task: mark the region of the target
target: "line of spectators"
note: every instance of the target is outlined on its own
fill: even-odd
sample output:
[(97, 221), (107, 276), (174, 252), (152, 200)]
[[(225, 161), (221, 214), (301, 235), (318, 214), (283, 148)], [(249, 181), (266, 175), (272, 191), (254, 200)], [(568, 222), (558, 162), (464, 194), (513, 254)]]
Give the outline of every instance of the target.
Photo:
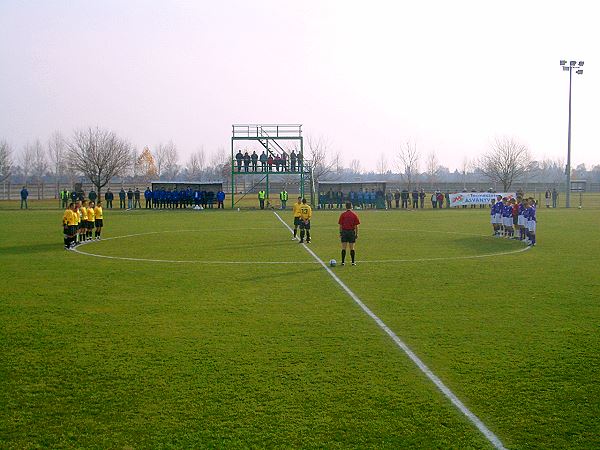
[(251, 155), (247, 151), (243, 154), (240, 149), (235, 156), (235, 166), (238, 172), (301, 172), (303, 169), (303, 158), (301, 153), (296, 154), (293, 150), (289, 155), (284, 151), (281, 155), (268, 153), (263, 152), (259, 156), (254, 150)]
[(385, 208), (385, 199), (384, 192), (380, 190), (376, 191), (373, 189), (370, 190), (366, 189), (360, 189), (357, 191), (351, 190), (348, 192), (330, 190), (326, 192), (320, 192), (318, 196), (318, 205), (319, 209), (341, 209), (345, 208), (345, 203), (350, 202), (354, 208), (360, 208), (364, 209), (369, 208), (373, 209), (378, 208), (382, 209)]

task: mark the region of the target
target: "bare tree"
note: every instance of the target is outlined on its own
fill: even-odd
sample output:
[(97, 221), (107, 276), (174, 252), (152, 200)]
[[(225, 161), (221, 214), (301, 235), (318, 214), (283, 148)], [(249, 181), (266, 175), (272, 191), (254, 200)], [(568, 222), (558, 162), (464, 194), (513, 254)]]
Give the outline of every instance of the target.
[(65, 153), (66, 151), (64, 139), (62, 135), (59, 131), (55, 131), (48, 140), (47, 147), (47, 152), (55, 179), (56, 183), (56, 195), (58, 195), (60, 188), (60, 180), (64, 173), (66, 166)]
[(215, 152), (211, 154), (209, 164), (212, 168), (219, 167), (219, 171), (222, 165), (229, 162), (229, 155), (224, 147), (219, 147)]
[(23, 179), (23, 183), (26, 184), (29, 182), (29, 179), (33, 169), (33, 163), (35, 150), (32, 144), (26, 143), (21, 153), (18, 158), (18, 162), (21, 170), (21, 174)]
[(205, 169), (206, 163), (206, 156), (203, 148), (202, 147), (197, 151), (192, 153), (190, 156), (186, 165), (187, 173), (188, 180), (192, 180), (199, 181)]
[(515, 180), (525, 174), (531, 162), (531, 157), (528, 148), (514, 138), (510, 137), (497, 137), (492, 144), (489, 152), (481, 156), (477, 163), (477, 167), (483, 174), (493, 182), (497, 182), (502, 184), (504, 191), (509, 190)]
[(433, 190), (434, 185), (437, 181), (438, 176), (440, 171), (440, 167), (438, 159), (434, 150), (428, 154), (426, 162), (426, 169), (429, 183)]
[(381, 175), (384, 175), (389, 171), (388, 162), (386, 155), (382, 152), (382, 154), (381, 152), (377, 161), (377, 173)]
[(400, 149), (397, 155), (398, 161), (398, 167), (402, 178), (407, 181), (409, 190), (411, 189), (411, 185), (415, 180), (418, 175), (419, 165), (419, 154), (416, 143), (408, 141), (405, 144), (401, 145)]
[(0, 182), (4, 181), (11, 175), (12, 171), (12, 150), (9, 144), (4, 140), (0, 140)]
[(352, 174), (357, 175), (361, 173), (362, 171), (360, 160), (356, 159), (353, 159), (350, 163), (350, 170)]
[(461, 177), (463, 184), (463, 190), (466, 190), (466, 185), (469, 173), (469, 171), (471, 168), (471, 163), (470, 161), (466, 156), (462, 161), (460, 168)]
[(179, 172), (180, 168), (178, 164), (179, 156), (177, 148), (171, 139), (167, 144), (159, 144), (155, 153), (155, 158), (158, 174), (161, 178), (163, 176), (170, 180), (176, 177)]
[(326, 138), (322, 136), (316, 138), (308, 136), (306, 141), (307, 143), (304, 155), (304, 163), (311, 171), (314, 183), (316, 183), (331, 173), (335, 165), (333, 161), (329, 159), (329, 144)]
[(42, 196), (41, 188), (43, 176), (47, 174), (48, 168), (48, 162), (47, 157), (41, 142), (38, 138), (32, 146), (33, 150), (32, 171), (33, 176), (37, 186), (37, 195), (39, 200)]
[(333, 169), (338, 176), (342, 174), (344, 170), (342, 156), (341, 158), (341, 154), (338, 150), (337, 152), (335, 152), (331, 160), (332, 161)]
[(156, 148), (153, 154), (157, 170), (157, 174), (159, 178), (163, 175), (164, 166), (166, 158), (167, 148), (166, 144), (160, 143)]
[(206, 176), (214, 180), (218, 180), (227, 183), (231, 180), (231, 165), (229, 153), (224, 147), (219, 147), (215, 152), (211, 152), (207, 166), (205, 170)]
[(132, 147), (128, 142), (118, 137), (114, 132), (98, 128), (99, 127), (76, 131), (71, 139), (67, 144), (67, 154), (72, 165), (89, 179), (96, 187), (99, 198), (102, 187), (106, 186), (115, 175), (122, 173), (131, 166), (132, 158)]

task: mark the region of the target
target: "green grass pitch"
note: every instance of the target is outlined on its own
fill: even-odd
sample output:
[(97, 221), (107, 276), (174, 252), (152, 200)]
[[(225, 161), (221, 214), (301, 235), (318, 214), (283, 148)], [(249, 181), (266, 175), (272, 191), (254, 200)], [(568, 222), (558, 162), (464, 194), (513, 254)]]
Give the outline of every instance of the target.
[[(104, 240), (82, 246), (80, 251), (106, 258), (63, 250), (60, 229), (61, 211), (36, 209), (27, 211), (0, 210), (0, 343), (0, 448), (190, 448), (490, 448), (488, 441), (435, 387), (290, 234), (271, 211), (106, 211)], [(597, 210), (540, 210), (537, 247), (525, 252), (519, 242), (492, 238), (486, 210), (358, 211), (362, 224), (357, 249), (358, 266), (334, 267), (335, 274), (388, 325), (508, 448), (600, 448), (600, 328), (600, 239)], [(324, 261), (340, 260), (336, 212), (314, 212), (311, 249)], [(290, 210), (279, 214), (290, 224)]]

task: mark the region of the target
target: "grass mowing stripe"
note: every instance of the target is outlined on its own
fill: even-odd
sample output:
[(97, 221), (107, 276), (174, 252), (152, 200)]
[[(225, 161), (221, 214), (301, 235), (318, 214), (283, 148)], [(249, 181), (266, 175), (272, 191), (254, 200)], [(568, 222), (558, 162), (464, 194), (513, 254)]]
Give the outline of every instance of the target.
[[(376, 323), (396, 344), (417, 366), (451, 402), (458, 410), (466, 416), (495, 448), (505, 450), (504, 446), (498, 437), (473, 413), (461, 402), (458, 398), (428, 367), (378, 316), (371, 311), (349, 287), (307, 246), (304, 242), (302, 245), (305, 249), (327, 272), (367, 315), (373, 319)], [(275, 216), (289, 231), (293, 233), (291, 227), (274, 211)]]

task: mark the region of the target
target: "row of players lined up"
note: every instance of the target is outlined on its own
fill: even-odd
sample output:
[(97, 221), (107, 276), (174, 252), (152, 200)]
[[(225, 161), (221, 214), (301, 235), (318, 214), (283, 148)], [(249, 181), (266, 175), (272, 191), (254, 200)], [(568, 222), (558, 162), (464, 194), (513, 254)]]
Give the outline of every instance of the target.
[[(167, 208), (175, 209), (179, 208), (196, 207), (202, 206), (204, 208), (212, 209), (216, 202), (218, 209), (224, 209), (224, 202), (227, 195), (221, 190), (216, 193), (212, 191), (185, 189), (158, 189), (153, 191), (148, 188), (144, 192), (145, 208), (152, 208), (156, 209)], [(133, 208), (136, 208), (135, 201)]]
[(251, 155), (246, 151), (243, 155), (240, 149), (235, 156), (237, 171), (242, 173), (242, 166), (244, 172), (251, 172), (282, 171), (301, 172), (303, 167), (303, 161), (301, 153), (297, 154), (293, 150), (289, 156), (289, 160), (287, 153), (283, 152), (281, 156), (277, 154), (274, 158), (272, 155), (268, 155), (263, 151), (260, 156), (254, 151)]
[[(143, 195), (136, 187), (134, 192), (131, 188), (127, 192), (122, 188), (119, 194), (119, 204), (121, 209), (125, 208), (132, 209), (142, 208), (141, 201), (142, 194), (145, 201), (145, 208), (183, 208), (197, 206), (201, 206), (205, 208), (212, 208), (216, 202), (218, 208), (224, 209), (224, 202), (226, 195), (222, 190), (216, 193), (212, 191), (185, 189), (159, 189), (152, 191), (148, 186)], [(85, 192), (82, 191), (69, 193), (65, 188), (60, 194), (62, 202), (62, 206), (66, 208), (70, 198), (73, 202), (85, 200)], [(113, 208), (114, 195), (109, 188), (104, 195), (106, 206), (109, 210)], [(88, 195), (89, 201), (96, 201), (97, 197), (96, 191), (91, 190)]]
[(498, 195), (496, 201), (491, 201), (491, 221), (494, 236), (520, 240), (525, 242), (531, 246), (535, 246), (536, 242), (536, 227), (537, 223), (536, 214), (536, 203), (533, 197), (525, 198), (517, 196), (517, 199), (504, 197)]
[[(356, 192), (351, 190), (347, 193), (340, 191), (331, 191), (319, 193), (318, 203), (321, 210), (327, 208), (331, 209), (336, 208), (341, 209), (346, 202), (351, 202), (354, 207), (368, 208), (385, 207), (391, 210), (395, 200), (395, 208), (407, 208), (411, 207), (416, 209), (425, 207), (425, 200), (428, 195), (422, 188), (420, 191), (414, 190), (411, 195), (408, 190), (398, 191), (393, 193), (389, 191), (384, 194), (381, 190), (376, 191), (373, 189), (361, 189)], [(445, 194), (439, 191), (435, 191), (430, 197), (432, 208), (443, 208), (445, 202), (448, 209), (450, 206), (450, 191)], [(410, 200), (412, 194), (412, 203)]]
[(92, 201), (89, 202), (85, 201), (70, 202), (64, 213), (62, 221), (64, 238), (65, 249), (70, 249), (82, 242), (94, 239), (100, 240), (103, 226), (103, 210), (101, 200), (96, 204)]

